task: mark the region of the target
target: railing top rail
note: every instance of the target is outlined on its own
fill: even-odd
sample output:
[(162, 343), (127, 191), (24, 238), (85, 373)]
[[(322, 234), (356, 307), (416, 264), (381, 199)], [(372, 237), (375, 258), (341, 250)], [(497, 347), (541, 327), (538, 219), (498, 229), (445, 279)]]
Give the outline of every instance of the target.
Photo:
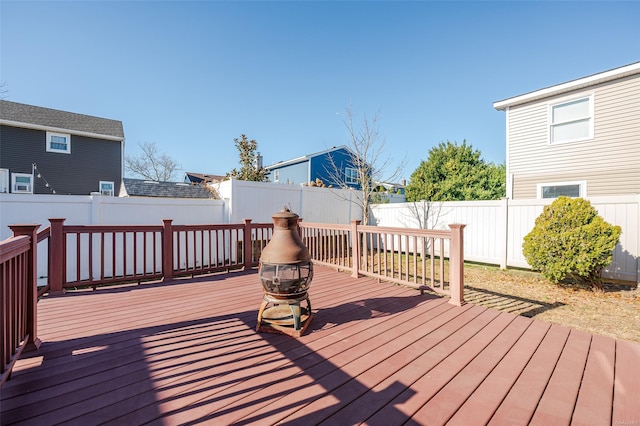
[(361, 232), (380, 233), (402, 235), (424, 237), (451, 238), (451, 230), (433, 230), (410, 228), (390, 227), (368, 226), (358, 226), (358, 230)]
[[(380, 233), (411, 236), (424, 237), (451, 238), (451, 230), (429, 230), (412, 228), (388, 227), (357, 225), (358, 232)], [(345, 224), (337, 224), (319, 223), (305, 222), (303, 221), (298, 224), (302, 228), (315, 228), (333, 230), (351, 230), (353, 225)]]
[(271, 227), (272, 228), (274, 226), (273, 223), (251, 223), (250, 225), (252, 229), (259, 228)]
[(212, 230), (235, 229), (243, 229), (245, 225), (241, 224), (203, 224), (199, 225), (172, 225), (172, 229), (175, 231), (196, 230)]
[(302, 228), (318, 228), (334, 230), (351, 230), (351, 225), (340, 224), (318, 223), (306, 222), (302, 221), (297, 224)]
[(39, 243), (50, 237), (51, 231), (51, 230), (50, 226), (40, 230), (37, 234), (37, 242)]
[(163, 229), (162, 225), (65, 225), (63, 229), (67, 233), (79, 233), (102, 232), (134, 231), (143, 232), (161, 232)]
[(1, 242), (0, 243), (0, 263), (4, 263), (8, 260), (28, 251), (31, 246), (31, 237), (24, 235), (23, 236), (11, 237)]

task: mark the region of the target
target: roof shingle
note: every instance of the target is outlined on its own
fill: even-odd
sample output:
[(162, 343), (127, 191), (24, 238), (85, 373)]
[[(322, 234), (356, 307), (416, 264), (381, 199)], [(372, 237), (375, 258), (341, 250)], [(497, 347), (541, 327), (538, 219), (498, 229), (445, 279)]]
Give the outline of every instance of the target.
[(216, 198), (213, 193), (201, 185), (191, 185), (179, 182), (164, 182), (152, 181), (141, 179), (124, 178), (123, 181), (124, 190), (127, 196), (148, 197), (184, 198), (212, 199)]
[(124, 133), (123, 126), (121, 121), (103, 118), (46, 108), (2, 100), (0, 100), (0, 120), (24, 124), (26, 127), (35, 126), (65, 130), (71, 133), (76, 132), (88, 134), (102, 135), (122, 140), (124, 139)]

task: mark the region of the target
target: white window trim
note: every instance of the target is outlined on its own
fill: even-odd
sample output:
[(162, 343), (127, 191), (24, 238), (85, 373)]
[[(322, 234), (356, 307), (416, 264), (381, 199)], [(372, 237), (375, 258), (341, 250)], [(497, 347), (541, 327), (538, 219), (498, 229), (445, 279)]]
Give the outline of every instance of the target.
[(9, 191), (9, 170), (7, 169), (0, 169), (0, 193), (8, 193)]
[[(33, 190), (34, 182), (33, 174), (23, 173), (11, 173), (11, 192), (14, 193), (33, 194)], [(16, 178), (18, 177), (28, 177), (30, 180), (30, 182), (27, 190), (20, 190), (16, 189)]]
[[(114, 196), (115, 194), (115, 186), (114, 182), (110, 181), (100, 181), (99, 184), (99, 191), (100, 195), (107, 196)], [(111, 186), (111, 191), (107, 193), (104, 193), (102, 189), (103, 184), (110, 184)]]
[[(358, 172), (357, 168), (351, 167), (346, 167), (345, 170), (345, 183), (350, 184), (358, 184)], [(347, 172), (347, 171), (352, 170), (355, 172), (356, 178), (354, 179), (353, 180)]]
[(538, 199), (543, 199), (543, 187), (555, 186), (559, 186), (578, 185), (579, 187), (579, 196), (577, 197), (583, 198), (587, 196), (587, 183), (586, 179), (581, 181), (573, 181), (559, 182), (541, 183), (537, 184), (537, 189), (536, 191)]
[[(594, 94), (591, 93), (586, 95), (583, 94), (578, 96), (567, 97), (560, 99), (548, 104), (547, 119), (547, 140), (549, 145), (556, 145), (591, 140), (594, 138)], [(589, 134), (587, 137), (570, 139), (561, 141), (552, 141), (552, 129), (554, 125), (560, 123), (553, 123), (553, 108), (564, 104), (580, 100), (589, 98)]]
[[(46, 152), (64, 153), (69, 154), (71, 153), (71, 135), (62, 133), (46, 131)], [(65, 137), (67, 140), (67, 149), (63, 150), (54, 148), (52, 148), (51, 143), (51, 136), (56, 136)]]

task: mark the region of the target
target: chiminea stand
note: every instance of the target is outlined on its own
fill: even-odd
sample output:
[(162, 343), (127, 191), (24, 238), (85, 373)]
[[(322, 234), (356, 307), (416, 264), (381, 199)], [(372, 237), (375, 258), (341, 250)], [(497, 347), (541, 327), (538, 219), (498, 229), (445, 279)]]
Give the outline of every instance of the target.
[[(306, 292), (295, 297), (281, 298), (274, 297), (268, 294), (264, 294), (263, 302), (259, 310), (256, 330), (260, 332), (265, 332), (280, 333), (295, 337), (299, 337), (305, 332), (311, 321), (312, 317), (311, 302)], [(304, 301), (306, 301), (306, 308), (300, 305)]]

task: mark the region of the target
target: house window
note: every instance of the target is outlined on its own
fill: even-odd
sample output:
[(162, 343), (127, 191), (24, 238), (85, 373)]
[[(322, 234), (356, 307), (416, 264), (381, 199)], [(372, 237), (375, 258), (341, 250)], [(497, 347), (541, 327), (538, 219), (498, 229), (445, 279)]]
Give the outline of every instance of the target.
[(345, 183), (350, 184), (357, 184), (358, 182), (358, 173), (357, 169), (353, 168), (348, 168), (348, 166), (345, 170)]
[(99, 185), (100, 187), (100, 191), (99, 191), (101, 195), (110, 196), (114, 196), (114, 182), (104, 181), (100, 181)]
[(273, 173), (274, 178), (274, 182), (279, 182), (279, 170), (274, 170)]
[(7, 169), (0, 169), (0, 193), (8, 193), (9, 191), (9, 170)]
[(593, 138), (593, 95), (590, 96), (550, 105), (550, 143), (559, 143), (586, 140)]
[(580, 181), (578, 182), (564, 182), (554, 183), (538, 184), (537, 187), (538, 198), (546, 199), (551, 198), (556, 198), (560, 196), (564, 196), (573, 197), (573, 198), (586, 196), (586, 181)]
[(52, 132), (46, 132), (46, 151), (49, 152), (65, 153), (69, 154), (71, 151), (70, 143), (71, 145), (71, 139), (69, 134), (56, 133)]
[(12, 181), (11, 186), (11, 193), (33, 193), (33, 174), (16, 173), (12, 173), (11, 177)]

